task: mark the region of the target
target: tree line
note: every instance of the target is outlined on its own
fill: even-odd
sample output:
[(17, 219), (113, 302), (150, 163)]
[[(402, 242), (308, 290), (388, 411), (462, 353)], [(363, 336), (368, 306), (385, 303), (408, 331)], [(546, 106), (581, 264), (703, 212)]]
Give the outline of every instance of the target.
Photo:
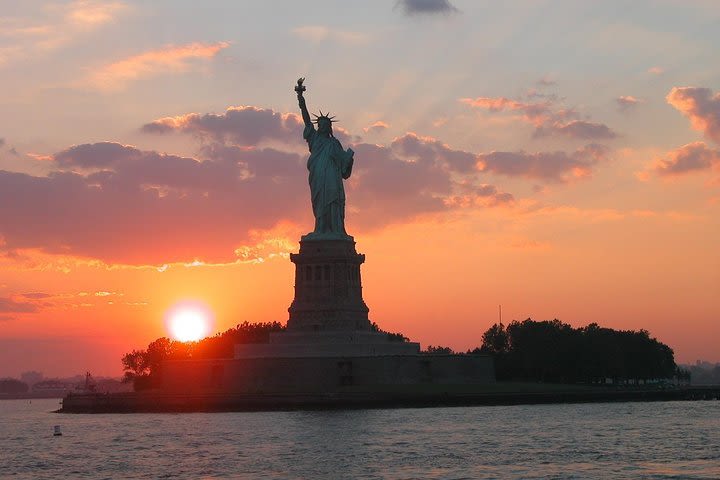
[[(678, 368), (675, 363), (673, 349), (651, 337), (647, 330), (615, 330), (593, 323), (585, 327), (575, 328), (556, 319), (549, 321), (534, 321), (529, 318), (523, 321), (514, 321), (507, 325), (493, 324), (482, 336), (482, 345), (464, 354), (489, 354), (495, 358), (496, 379), (566, 383), (604, 383), (609, 379), (617, 383), (674, 378), (689, 378), (689, 373)], [(253, 323), (243, 322), (235, 327), (195, 342), (180, 342), (163, 337), (151, 342), (145, 350), (134, 350), (123, 356), (124, 381), (133, 381), (136, 390), (151, 388), (158, 385), (161, 365), (168, 360), (233, 358), (235, 344), (268, 343), (271, 333), (284, 331), (287, 327), (278, 322)], [(455, 354), (449, 347), (429, 346), (422, 354), (440, 355)], [(404, 334), (384, 332), (373, 322), (371, 330), (387, 334), (390, 341), (409, 341)]]
[(666, 379), (685, 376), (686, 372), (679, 370), (675, 362), (673, 349), (651, 337), (647, 330), (618, 330), (602, 327), (595, 323), (579, 328), (575, 328), (556, 319), (549, 321), (534, 321), (529, 318), (523, 321), (514, 321), (507, 325), (494, 324), (482, 335), (482, 346), (470, 353), (484, 353), (493, 355), (496, 366), (496, 376), (498, 380), (516, 380), (570, 383), (604, 383), (609, 379), (616, 383)]
[(124, 355), (121, 360), (124, 371), (123, 382), (133, 382), (136, 390), (143, 390), (159, 385), (159, 374), (162, 363), (168, 360), (203, 359), (232, 358), (234, 354), (234, 344), (269, 343), (270, 333), (283, 331), (287, 328), (279, 322), (270, 322), (250, 323), (246, 321), (216, 335), (192, 342), (183, 342), (169, 339), (165, 337), (159, 338), (150, 343), (145, 350), (134, 350)]

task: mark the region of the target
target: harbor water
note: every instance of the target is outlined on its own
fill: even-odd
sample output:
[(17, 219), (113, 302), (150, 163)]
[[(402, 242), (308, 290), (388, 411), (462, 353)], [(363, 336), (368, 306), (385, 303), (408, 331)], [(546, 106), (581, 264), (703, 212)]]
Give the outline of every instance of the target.
[[(269, 412), (164, 414), (55, 414), (60, 400), (4, 400), (0, 402), (0, 478), (25, 479), (103, 479), (162, 478), (215, 479), (231, 478), (386, 479), (568, 478), (684, 478), (720, 479), (720, 401), (573, 404), (440, 408)], [(55, 425), (59, 425), (62, 435), (54, 436)]]

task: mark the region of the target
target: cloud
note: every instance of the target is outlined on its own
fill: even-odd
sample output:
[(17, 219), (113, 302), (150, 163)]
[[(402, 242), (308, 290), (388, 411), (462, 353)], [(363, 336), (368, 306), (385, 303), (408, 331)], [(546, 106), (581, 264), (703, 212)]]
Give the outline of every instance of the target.
[(405, 15), (410, 16), (424, 14), (448, 14), (455, 13), (459, 11), (456, 7), (451, 4), (449, 0), (398, 0), (396, 3), (395, 8), (400, 8)]
[(632, 96), (620, 96), (615, 99), (618, 109), (622, 112), (626, 112), (635, 109), (643, 101), (639, 99)]
[(26, 58), (30, 58), (56, 50), (85, 37), (90, 33), (114, 21), (122, 14), (130, 9), (125, 3), (117, 1), (105, 1), (75, 0), (65, 4), (52, 3), (43, 5), (40, 1), (30, 7), (32, 13), (27, 17), (18, 17), (6, 16), (0, 19), (0, 36), (6, 39), (6, 46), (0, 48), (0, 66)]
[(531, 92), (531, 98), (542, 98), (542, 101), (518, 100), (505, 97), (491, 97), (461, 98), (460, 101), (472, 107), (486, 110), (490, 112), (515, 111), (521, 113), (520, 119), (535, 126), (534, 136), (538, 137), (545, 136), (566, 136), (574, 139), (589, 140), (607, 140), (616, 138), (618, 134), (604, 124), (591, 122), (581, 119), (579, 114), (575, 109), (561, 107), (558, 103), (560, 99), (552, 94), (548, 96)]
[(5, 145), (5, 141), (4, 138), (0, 138), (0, 147), (1, 147)]
[(52, 155), (48, 155), (30, 152), (27, 152), (25, 155), (37, 161), (50, 161), (54, 160)]
[(594, 166), (607, 159), (608, 149), (600, 145), (590, 144), (569, 154), (563, 151), (551, 152), (527, 153), (523, 151), (515, 152), (508, 152), (496, 151), (478, 156), (477, 169), (482, 172), (489, 172), (509, 176), (516, 176), (553, 182), (565, 182), (590, 176)]
[(703, 132), (706, 137), (720, 144), (720, 93), (713, 94), (712, 90), (708, 88), (686, 87), (674, 87), (669, 93), (666, 98), (667, 102), (689, 118), (694, 129)]
[(436, 164), (441, 165), (451, 171), (466, 173), (473, 171), (477, 159), (475, 154), (458, 150), (453, 150), (447, 145), (438, 140), (431, 137), (421, 137), (411, 132), (394, 139), (391, 145), (392, 149), (399, 154), (412, 159), (412, 161), (427, 164)]
[(548, 86), (553, 86), (557, 85), (557, 81), (554, 80), (546, 76), (536, 81), (536, 84), (543, 87)]
[(152, 134), (160, 134), (172, 132), (188, 133), (212, 141), (223, 142), (228, 141), (240, 145), (254, 145), (263, 140), (278, 140), (284, 142), (296, 142), (301, 139), (303, 124), (298, 115), (292, 114), (282, 114), (269, 109), (264, 109), (251, 106), (229, 107), (224, 114), (216, 114), (212, 113), (204, 114), (192, 113), (174, 117), (161, 118), (145, 125), (141, 128), (142, 132)]
[[(200, 147), (198, 158), (167, 154), (112, 142), (75, 145), (53, 155), (48, 176), (35, 176), (23, 173), (0, 171), (0, 204), (13, 207), (0, 209), (0, 231), (6, 252), (35, 250), (50, 255), (97, 259), (109, 264), (146, 265), (197, 262), (202, 265), (244, 260), (239, 256), (244, 245), (256, 243), (253, 232), (273, 231), (280, 223), (312, 225), (307, 183), (306, 156), (273, 148), (224, 143), (227, 138), (247, 143), (265, 138), (259, 133), (245, 132), (223, 115), (211, 118), (202, 115), (174, 123), (171, 127), (203, 133), (210, 139)], [(475, 155), (455, 150), (436, 139), (407, 134), (386, 147), (361, 143), (352, 146), (357, 153), (353, 175), (346, 185), (348, 193), (348, 227), (351, 232), (381, 227), (423, 215), (462, 207), (456, 197), (469, 194), (482, 199), (476, 207), (508, 204), (513, 196), (476, 180)], [(251, 116), (259, 114), (277, 128), (275, 136), (289, 139), (285, 116), (261, 109), (248, 107)], [(294, 142), (301, 143), (300, 131), (293, 128)]]
[(66, 22), (82, 27), (90, 27), (95, 28), (110, 22), (121, 12), (128, 7), (122, 2), (99, 2), (87, 0), (76, 0), (68, 5), (65, 15)]
[(487, 207), (513, 204), (515, 200), (513, 195), (509, 193), (500, 191), (496, 186), (487, 184), (461, 184), (458, 193), (445, 198), (444, 201), (447, 206), (461, 208), (477, 207), (480, 206)]
[(122, 90), (130, 83), (139, 79), (165, 74), (186, 72), (196, 68), (197, 62), (211, 59), (231, 44), (227, 42), (205, 43), (198, 42), (180, 46), (171, 45), (162, 48), (145, 52), (101, 66), (87, 76), (81, 85), (103, 91), (111, 91)]
[(365, 33), (340, 30), (318, 25), (310, 25), (295, 28), (291, 31), (296, 36), (314, 43), (318, 43), (327, 41), (358, 45), (367, 43), (371, 40), (371, 36)]
[(31, 292), (29, 293), (24, 293), (19, 295), (20, 297), (36, 300), (48, 298), (53, 296), (52, 295), (47, 293), (39, 292)]
[(37, 311), (38, 307), (32, 303), (20, 302), (8, 297), (0, 297), (0, 313), (32, 313)]
[(364, 127), (363, 130), (366, 133), (380, 133), (388, 129), (390, 125), (386, 123), (381, 121), (377, 121), (371, 125), (367, 127)]
[(129, 159), (136, 160), (142, 153), (133, 147), (111, 142), (100, 142), (93, 144), (85, 144), (71, 147), (52, 156), (48, 156), (42, 159), (53, 160), (60, 166), (65, 167), (98, 168), (107, 167)]
[(535, 136), (564, 135), (575, 139), (592, 140), (608, 140), (616, 138), (618, 135), (612, 130), (604, 124), (590, 122), (579, 120), (574, 120), (567, 123), (556, 123), (549, 125), (544, 125), (536, 129)]
[(654, 75), (659, 75), (663, 74), (665, 70), (661, 67), (657, 66), (653, 66), (648, 69), (647, 72)]
[[(21, 173), (0, 171), (0, 205), (14, 205), (0, 210), (0, 233), (5, 239), (4, 249), (38, 249), (48, 253), (100, 259), (109, 263), (156, 264), (179, 261), (228, 259), (235, 248), (245, 240), (250, 229), (268, 229), (281, 219), (303, 219), (300, 200), (307, 191), (299, 156), (286, 156), (294, 162), (284, 167), (284, 174), (271, 177), (251, 174), (255, 162), (262, 163), (263, 155), (248, 155), (244, 161), (203, 161), (118, 145), (117, 150), (125, 153), (109, 162), (103, 156), (108, 144), (98, 144), (94, 161), (91, 156), (95, 143), (73, 147), (59, 154), (66, 166), (98, 167), (82, 173), (64, 170), (58, 161), (57, 169), (44, 178)], [(82, 152), (82, 156), (74, 155), (75, 151)]]
[(664, 158), (656, 160), (655, 164), (651, 167), (651, 171), (660, 176), (678, 176), (693, 172), (711, 169), (713, 166), (720, 167), (720, 150), (710, 148), (703, 142), (694, 142), (685, 145), (673, 151), (667, 153)]

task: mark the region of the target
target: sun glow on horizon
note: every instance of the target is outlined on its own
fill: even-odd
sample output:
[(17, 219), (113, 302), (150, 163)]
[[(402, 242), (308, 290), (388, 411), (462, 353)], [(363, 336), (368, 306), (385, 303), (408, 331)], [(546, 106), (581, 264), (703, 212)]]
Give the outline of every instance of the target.
[(210, 310), (205, 306), (196, 302), (183, 302), (171, 308), (166, 317), (166, 326), (171, 337), (176, 340), (183, 342), (197, 341), (205, 337), (211, 332), (212, 322), (212, 316)]

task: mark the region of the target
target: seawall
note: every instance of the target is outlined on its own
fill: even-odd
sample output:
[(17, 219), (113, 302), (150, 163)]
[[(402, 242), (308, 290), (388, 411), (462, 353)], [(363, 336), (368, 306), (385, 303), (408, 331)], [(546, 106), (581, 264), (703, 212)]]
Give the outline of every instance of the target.
[(551, 390), (523, 391), (475, 391), (447, 386), (430, 390), (414, 389), (409, 390), (397, 389), (390, 391), (343, 391), (327, 393), (309, 393), (275, 394), (267, 393), (245, 394), (189, 394), (154, 392), (141, 392), (110, 394), (70, 394), (64, 398), (59, 413), (115, 413), (257, 411), (327, 409), (378, 408), (406, 408), (459, 406), (607, 402), (720, 400), (720, 387), (685, 387), (666, 389), (610, 389), (602, 387), (574, 388), (570, 385), (566, 390), (553, 385)]

